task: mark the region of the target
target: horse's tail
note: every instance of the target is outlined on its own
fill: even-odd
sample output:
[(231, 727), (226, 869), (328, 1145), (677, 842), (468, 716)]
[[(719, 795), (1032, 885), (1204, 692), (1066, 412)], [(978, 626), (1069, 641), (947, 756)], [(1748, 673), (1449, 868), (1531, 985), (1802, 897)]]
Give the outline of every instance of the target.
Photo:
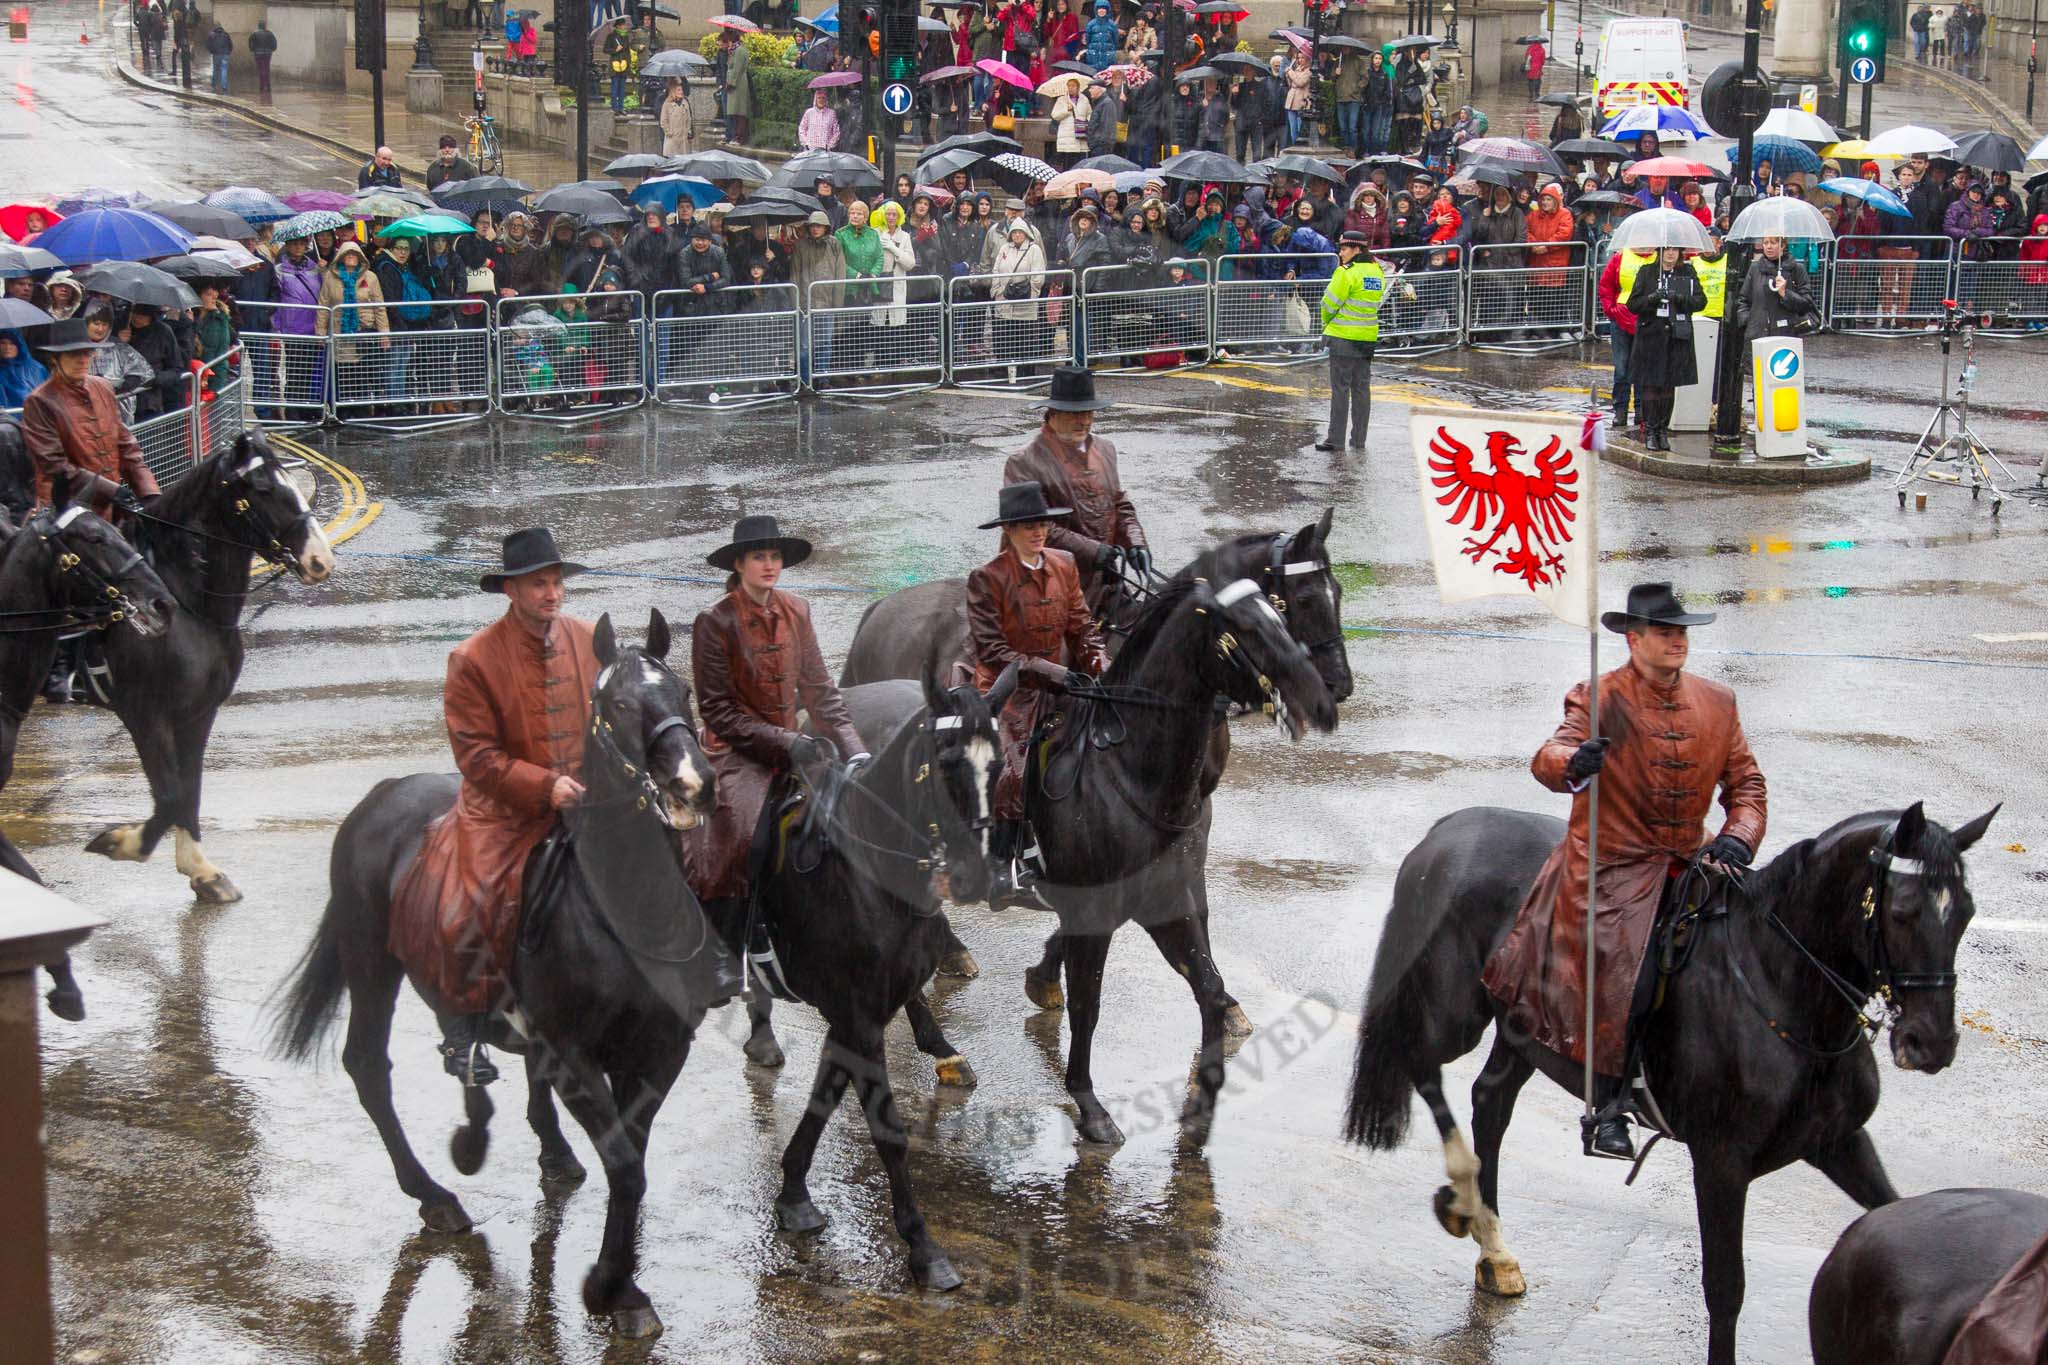
[(1376, 1150), (1391, 1150), (1404, 1141), (1411, 1120), (1414, 1083), (1403, 1054), (1426, 1033), (1424, 973), (1412, 969), (1395, 980), (1383, 999), (1380, 990), (1371, 991), (1362, 1014), (1344, 1128), (1346, 1140)]
[(295, 966), (279, 1022), (275, 1045), (279, 1053), (287, 1059), (302, 1061), (308, 1057), (333, 1026), (347, 983), (342, 959), (340, 925), (341, 906), (331, 899), (313, 939)]

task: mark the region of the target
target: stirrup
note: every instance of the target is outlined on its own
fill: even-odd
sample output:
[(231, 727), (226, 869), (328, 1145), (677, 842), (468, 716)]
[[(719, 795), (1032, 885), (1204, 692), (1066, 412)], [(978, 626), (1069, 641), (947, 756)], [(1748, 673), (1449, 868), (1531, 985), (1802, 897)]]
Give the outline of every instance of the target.
[(445, 1043), (441, 1045), (445, 1073), (461, 1081), (465, 1088), (483, 1087), (497, 1080), (499, 1074), (483, 1043)]
[[(1620, 1105), (1610, 1104), (1591, 1115), (1582, 1115), (1580, 1121), (1583, 1154), (1590, 1157), (1635, 1163), (1637, 1157), (1632, 1140), (1628, 1134), (1629, 1119)], [(1611, 1123), (1620, 1125), (1619, 1135), (1623, 1150), (1606, 1150), (1597, 1145), (1600, 1129)]]

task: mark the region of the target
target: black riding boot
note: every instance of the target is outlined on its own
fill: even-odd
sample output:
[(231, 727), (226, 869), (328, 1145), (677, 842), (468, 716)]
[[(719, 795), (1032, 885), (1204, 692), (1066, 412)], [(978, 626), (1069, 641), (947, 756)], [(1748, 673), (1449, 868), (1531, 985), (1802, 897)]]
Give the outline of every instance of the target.
[(441, 1047), (445, 1072), (459, 1079), (465, 1087), (482, 1087), (498, 1079), (498, 1072), (480, 1038), (481, 1015), (464, 1014), (445, 1017), (442, 1022), (443, 1040)]
[(77, 678), (81, 640), (74, 638), (59, 642), (50, 671), (42, 686), (41, 695), (48, 704), (68, 704), (84, 698), (80, 695), (83, 681)]
[(1598, 1078), (1596, 1089), (1597, 1109), (1590, 1118), (1581, 1117), (1582, 1141), (1586, 1155), (1631, 1161), (1636, 1158), (1626, 1114), (1626, 1088), (1622, 1081), (1603, 1076)]
[(995, 870), (989, 898), (991, 909), (1000, 910), (1020, 907), (1043, 910), (1054, 909), (1038, 891), (1035, 871), (1025, 859), (1024, 854), (1034, 849), (1026, 821), (1001, 821), (990, 832), (990, 861)]

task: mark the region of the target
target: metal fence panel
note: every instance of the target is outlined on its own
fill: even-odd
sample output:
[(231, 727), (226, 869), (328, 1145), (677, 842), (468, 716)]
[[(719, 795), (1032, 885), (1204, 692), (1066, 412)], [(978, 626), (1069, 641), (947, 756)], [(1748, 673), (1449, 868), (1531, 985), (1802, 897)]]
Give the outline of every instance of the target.
[[(1072, 328), (1076, 280), (1071, 270), (1059, 269), (1020, 275), (957, 276), (947, 281), (946, 314), (948, 321), (948, 380), (958, 387), (1031, 386), (1049, 381), (1051, 368), (1074, 359)], [(1027, 296), (1016, 300), (1006, 295), (1020, 285)]]
[(516, 415), (559, 421), (585, 419), (636, 406), (647, 397), (645, 297), (636, 291), (607, 291), (598, 293), (508, 297), (496, 301), (497, 410)]
[(168, 487), (195, 465), (193, 441), (194, 431), (191, 412), (182, 407), (133, 424), (131, 429), (141, 449), (144, 461), (159, 484)]
[(1607, 319), (1607, 310), (1600, 306), (1600, 276), (1607, 274), (1607, 261), (1614, 253), (1614, 238), (1604, 237), (1593, 244), (1593, 265), (1586, 273), (1586, 330), (1599, 340), (1604, 341), (1614, 334), (1614, 324)]
[(1213, 286), (1215, 344), (1236, 359), (1262, 359), (1296, 363), (1322, 358), (1326, 353), (1320, 314), (1321, 301), (1338, 258), (1329, 253), (1271, 253), (1254, 255), (1226, 255), (1220, 258), (1217, 278)]
[[(681, 290), (656, 294), (653, 327), (654, 396), (658, 402), (687, 406), (745, 407), (796, 396), (801, 382), (801, 334), (798, 289), (793, 285), (748, 286), (738, 310), (695, 311), (700, 296)], [(728, 291), (722, 302), (741, 300), (741, 292)]]
[[(813, 281), (808, 290), (806, 352), (809, 383), (813, 390), (887, 396), (938, 386), (945, 379), (945, 308), (938, 276)], [(906, 303), (894, 302), (894, 287), (900, 282), (906, 289)], [(927, 297), (929, 301), (907, 302), (910, 297)]]
[(1544, 243), (1479, 244), (1468, 249), (1465, 265), (1467, 280), (1465, 334), (1470, 344), (1483, 349), (1536, 350), (1574, 343), (1586, 335), (1587, 245), (1576, 240)]
[(1428, 354), (1456, 347), (1464, 336), (1464, 291), (1462, 272), (1440, 247), (1423, 246), (1378, 250), (1373, 254), (1387, 272), (1387, 289), (1381, 310), (1377, 354)]
[(290, 427), (310, 426), (322, 424), (328, 415), (329, 350), (332, 342), (331, 321), (319, 334), (244, 332), (240, 338), (248, 362), (251, 399), (261, 420), (268, 425)]
[(2041, 331), (2048, 322), (2048, 261), (2006, 260), (1959, 262), (1955, 296), (1963, 313), (1989, 320), (1981, 330), (2011, 334)]
[[(1884, 237), (1878, 242), (1879, 257), (1835, 260), (1827, 285), (1827, 324), (1847, 332), (1876, 332), (1941, 318), (1943, 300), (1951, 297), (1955, 263), (1951, 258), (1951, 242), (1945, 237)], [(1882, 254), (1887, 251), (1897, 253), (1911, 247), (1916, 254), (1903, 259)], [(1762, 266), (1761, 257), (1752, 259), (1751, 270)]]
[(189, 383), (195, 396), (191, 406), (197, 429), (192, 447), (197, 459), (205, 459), (231, 447), (248, 426), (247, 406), (250, 384), (245, 341), (193, 374)]
[(1212, 358), (1213, 338), (1209, 261), (1197, 258), (1184, 263), (1188, 272), (1184, 284), (1161, 283), (1163, 267), (1094, 266), (1083, 273), (1081, 299), (1082, 353), (1084, 365), (1126, 369), (1175, 369), (1204, 364)]
[[(487, 307), (459, 300), (429, 302), (337, 305), (325, 321), (330, 344), (330, 403), (339, 422), (413, 429), (475, 419), (488, 412), (492, 391), (492, 334)], [(403, 316), (403, 310), (418, 310), (415, 316)]]

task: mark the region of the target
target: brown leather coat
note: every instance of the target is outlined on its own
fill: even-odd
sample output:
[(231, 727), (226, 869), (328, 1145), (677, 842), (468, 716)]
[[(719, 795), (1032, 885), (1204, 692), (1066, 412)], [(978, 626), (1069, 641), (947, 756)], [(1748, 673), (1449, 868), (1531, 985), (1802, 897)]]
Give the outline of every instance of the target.
[[(1726, 817), (1720, 829), (1757, 851), (1766, 827), (1766, 786), (1742, 731), (1733, 691), (1720, 684), (1682, 673), (1673, 687), (1661, 689), (1628, 663), (1600, 678), (1601, 733), (1611, 739), (1600, 781), (1595, 1068), (1616, 1076), (1622, 1067), (1628, 1009), (1665, 886), (1672, 871), (1710, 841), (1702, 825), (1718, 786)], [(1488, 990), (1510, 1008), (1510, 1018), (1544, 1046), (1580, 1062), (1584, 1057), (1585, 897), (1588, 823), (1586, 791), (1575, 792), (1567, 837), (1541, 869), (1508, 936), (1494, 952), (1483, 974)], [(1564, 770), (1575, 749), (1588, 738), (1587, 685), (1581, 682), (1566, 697), (1564, 722), (1536, 754), (1531, 766), (1537, 780), (1552, 791), (1569, 792)]]
[(545, 643), (508, 614), (457, 646), (449, 655), (443, 713), (462, 784), (455, 806), (429, 826), (419, 853), (394, 892), (389, 943), (427, 999), (459, 1013), (482, 1012), (498, 1002), (510, 979), (526, 858), (557, 821), (550, 794), (558, 776), (579, 777), (597, 667), (591, 623), (561, 616)]
[(736, 588), (696, 618), (693, 630), (693, 678), (702, 724), (702, 743), (717, 775), (718, 804), (710, 818), (682, 836), (691, 885), (701, 900), (745, 895), (748, 849), (773, 779), (788, 764), (789, 746), (799, 733), (799, 711), (848, 758), (865, 748), (823, 663), (807, 603), (797, 596), (775, 589), (764, 607)]
[(1030, 443), (1006, 462), (1002, 483), (1040, 482), (1049, 506), (1072, 508), (1071, 514), (1054, 523), (1047, 544), (1072, 556), (1081, 572), (1081, 589), (1093, 599), (1101, 552), (1105, 546), (1140, 547), (1148, 544), (1132, 503), (1121, 485), (1115, 446), (1107, 438), (1092, 434), (1085, 447), (1077, 448), (1059, 440), (1043, 426)]
[(2048, 1237), (2043, 1238), (2014, 1264), (1964, 1320), (1944, 1357), (1941, 1365), (2035, 1365), (2048, 1358)]
[(1008, 548), (969, 575), (967, 586), (970, 644), (975, 660), (977, 687), (985, 692), (1009, 663), (1019, 664), (1019, 686), (999, 717), (1004, 763), (994, 796), (994, 815), (1001, 819), (1023, 819), (1025, 758), (1031, 735), (1042, 719), (1059, 711), (1062, 698), (1056, 690), (1070, 668), (1096, 676), (1108, 666), (1103, 640), (1081, 592), (1078, 570), (1071, 555), (1047, 546), (1038, 569), (1030, 569)]
[[(53, 476), (63, 475), (75, 487), (96, 474), (126, 485), (143, 497), (160, 491), (134, 436), (121, 417), (118, 399), (108, 382), (90, 374), (75, 385), (54, 373), (24, 398), (21, 422), (22, 437), (35, 468), (35, 496), (38, 503), (49, 503)], [(111, 499), (94, 498), (91, 510), (103, 516), (112, 508)]]

